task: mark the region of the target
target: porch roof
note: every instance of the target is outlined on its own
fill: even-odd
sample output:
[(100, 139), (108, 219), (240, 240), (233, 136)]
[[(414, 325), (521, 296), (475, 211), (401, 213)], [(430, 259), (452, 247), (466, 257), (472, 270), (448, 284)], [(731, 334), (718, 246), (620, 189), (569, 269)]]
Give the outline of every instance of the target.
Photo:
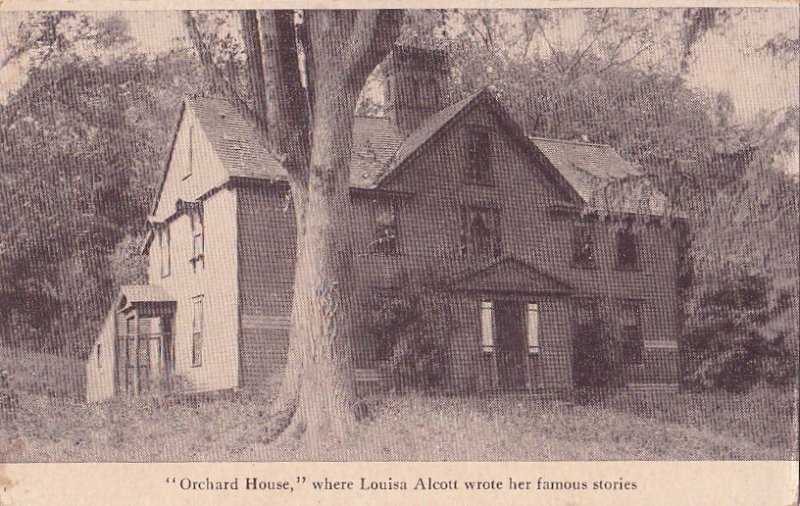
[(175, 304), (176, 300), (171, 296), (160, 286), (148, 284), (149, 285), (124, 285), (120, 287), (120, 294), (117, 306), (118, 309), (123, 309), (135, 304), (152, 303), (168, 303)]
[(471, 269), (463, 273), (454, 280), (454, 288), (465, 290), (489, 292), (507, 292), (514, 293), (563, 295), (572, 292), (573, 288), (559, 279), (529, 264), (509, 255), (492, 261), (487, 265)]

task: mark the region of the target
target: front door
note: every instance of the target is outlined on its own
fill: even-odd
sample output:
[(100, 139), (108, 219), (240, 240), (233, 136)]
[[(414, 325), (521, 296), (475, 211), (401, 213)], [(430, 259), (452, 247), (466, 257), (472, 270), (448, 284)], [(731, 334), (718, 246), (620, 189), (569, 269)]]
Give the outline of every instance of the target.
[(599, 314), (599, 305), (594, 301), (577, 301), (575, 311), (575, 329), (573, 345), (573, 377), (574, 385), (579, 388), (592, 388), (608, 386), (610, 376), (609, 363), (602, 328), (602, 321)]
[(498, 387), (502, 390), (512, 390), (526, 388), (526, 360), (527, 356), (526, 347), (526, 332), (525, 325), (526, 309), (524, 303), (515, 301), (495, 301), (495, 310), (496, 346), (498, 381)]

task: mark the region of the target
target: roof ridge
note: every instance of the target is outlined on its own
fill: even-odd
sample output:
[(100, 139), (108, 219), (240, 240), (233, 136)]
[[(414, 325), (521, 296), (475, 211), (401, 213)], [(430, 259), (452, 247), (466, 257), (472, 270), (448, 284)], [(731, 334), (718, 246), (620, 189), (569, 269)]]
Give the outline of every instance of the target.
[(610, 144), (604, 143), (595, 143), (579, 141), (560, 139), (551, 138), (536, 136), (529, 135), (529, 139), (570, 144), (581, 145), (601, 147), (606, 147), (614, 149)]

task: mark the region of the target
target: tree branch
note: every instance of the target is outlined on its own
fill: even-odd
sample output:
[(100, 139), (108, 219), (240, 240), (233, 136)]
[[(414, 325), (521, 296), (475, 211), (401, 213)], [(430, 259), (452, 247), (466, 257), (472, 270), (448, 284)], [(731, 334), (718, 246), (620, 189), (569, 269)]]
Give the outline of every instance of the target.
[(290, 177), (303, 184), (307, 179), (310, 151), (308, 97), (303, 87), (298, 52), (298, 44), (294, 10), (277, 10), (275, 11), (261, 11), (260, 18), (264, 69), (269, 113), (268, 122), (270, 128), (269, 137), (273, 145), (282, 155), (283, 163)]
[(254, 112), (265, 126), (265, 135), (269, 134), (269, 127), (267, 120), (269, 113), (264, 69), (258, 17), (256, 10), (241, 11), (240, 17), (241, 21), (241, 34), (245, 51), (248, 80), (255, 104)]

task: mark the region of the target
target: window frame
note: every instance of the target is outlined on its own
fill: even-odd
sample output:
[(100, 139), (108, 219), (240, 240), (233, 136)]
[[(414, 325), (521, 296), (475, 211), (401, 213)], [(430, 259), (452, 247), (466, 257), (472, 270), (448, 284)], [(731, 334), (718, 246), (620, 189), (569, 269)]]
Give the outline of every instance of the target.
[(194, 149), (194, 125), (189, 125), (188, 130), (187, 164), (183, 178), (183, 180), (193, 175), (194, 171), (194, 160), (195, 156)]
[(160, 272), (161, 278), (165, 278), (171, 276), (171, 241), (169, 224), (164, 222), (158, 229), (159, 236)]
[[(640, 300), (630, 299), (621, 299), (617, 301), (618, 311), (618, 331), (620, 346), (621, 360), (624, 365), (631, 366), (637, 366), (644, 364), (644, 336), (642, 326), (642, 318), (644, 302)], [(633, 309), (635, 317), (635, 325), (625, 325), (624, 313), (628, 309)], [(635, 329), (632, 338), (629, 329)], [(630, 354), (631, 350), (633, 350), (633, 355)]]
[[(485, 257), (498, 258), (502, 256), (503, 246), (502, 221), (502, 213), (500, 208), (483, 205), (465, 204), (461, 206), (460, 250), (463, 257)], [(485, 252), (477, 251), (473, 240), (472, 227), (472, 218), (475, 213), (479, 213), (485, 217), (491, 218), (489, 224), (485, 218), (484, 223), (489, 230), (490, 234), (489, 252)]]
[[(631, 226), (627, 226), (617, 230), (615, 236), (615, 265), (617, 269), (624, 270), (641, 270), (641, 243), (639, 234), (635, 232)], [(629, 264), (621, 261), (622, 257), (621, 252), (621, 238), (626, 235), (629, 237), (633, 245), (633, 262)]]
[(191, 367), (201, 367), (203, 362), (203, 348), (204, 326), (204, 299), (203, 295), (199, 295), (192, 298), (192, 333), (190, 353), (191, 353)]
[[(194, 273), (205, 268), (205, 234), (204, 211), (201, 201), (199, 204), (190, 210), (188, 214), (190, 221), (190, 226), (192, 241), (192, 254), (190, 261)], [(199, 239), (200, 247), (198, 252), (198, 237)], [(197, 268), (200, 263), (201, 269)]]
[[(493, 153), (493, 140), (491, 130), (485, 126), (477, 125), (469, 125), (467, 128), (466, 145), (466, 164), (465, 181), (469, 184), (489, 186), (494, 186)], [(485, 144), (483, 151), (478, 145), (477, 139), (481, 139)]]
[[(383, 225), (379, 224), (379, 218), (384, 209), (377, 209), (373, 214), (373, 231), (372, 240), (369, 244), (369, 253), (378, 256), (398, 256), (402, 254), (400, 239), (401, 234), (398, 209), (397, 204), (391, 204), (388, 208), (388, 213), (391, 214), (393, 223), (389, 225)], [(382, 240), (387, 236), (382, 233), (388, 230), (394, 230), (394, 237), (388, 241), (391, 245), (388, 249), (384, 250), (382, 244), (386, 244)]]
[[(598, 269), (597, 246), (597, 237), (596, 224), (589, 222), (584, 222), (580, 221), (573, 224), (572, 237), (571, 263), (573, 267), (584, 269)], [(581, 260), (579, 256), (581, 244), (583, 243), (582, 239), (584, 232), (591, 242), (591, 251), (589, 260)]]

